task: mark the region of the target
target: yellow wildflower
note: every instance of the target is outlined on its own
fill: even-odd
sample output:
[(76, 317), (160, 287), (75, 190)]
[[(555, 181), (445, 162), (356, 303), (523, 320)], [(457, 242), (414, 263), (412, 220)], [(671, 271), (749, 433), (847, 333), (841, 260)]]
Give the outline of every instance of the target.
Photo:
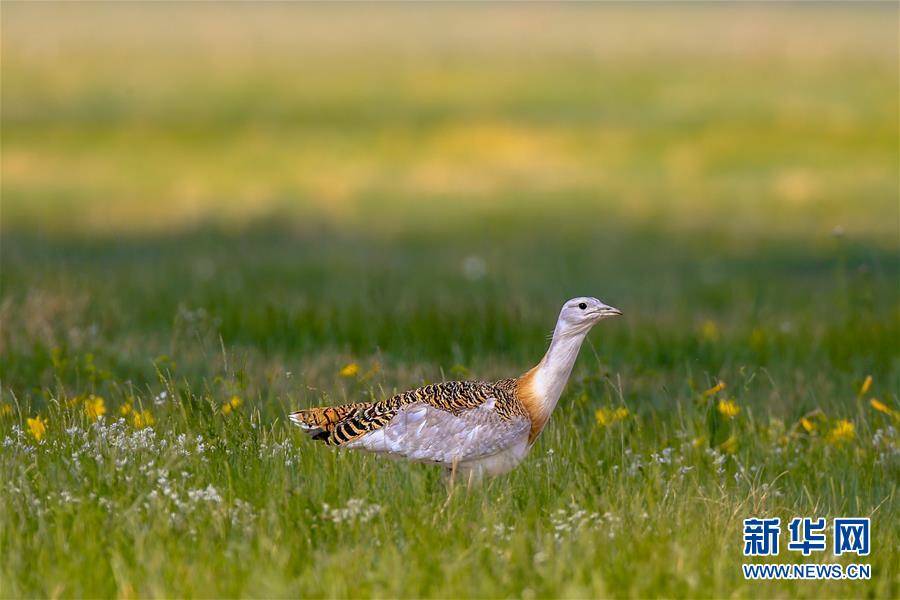
[(725, 389), (726, 385), (724, 381), (719, 380), (716, 385), (710, 388), (703, 392), (703, 397), (708, 397), (713, 395)]
[(828, 437), (828, 441), (833, 444), (838, 444), (851, 441), (855, 436), (855, 427), (853, 423), (846, 419), (842, 419), (837, 422), (829, 433)]
[(720, 449), (724, 452), (730, 454), (734, 454), (738, 447), (738, 441), (736, 436), (733, 435), (720, 445)]
[(615, 423), (623, 420), (628, 417), (629, 413), (628, 409), (624, 407), (612, 408), (604, 408), (606, 407), (598, 409), (595, 413), (595, 418), (598, 424), (603, 427), (609, 426)]
[(353, 377), (357, 375), (359, 371), (359, 366), (356, 362), (351, 362), (345, 366), (339, 371), (339, 375), (343, 377)]
[(222, 404), (221, 411), (224, 415), (228, 415), (239, 408), (244, 401), (237, 395), (233, 395), (229, 400)]
[(0, 403), (0, 417), (5, 417), (11, 415), (13, 411), (12, 406), (6, 403)]
[(812, 433), (816, 428), (814, 423), (809, 419), (803, 416), (800, 420), (800, 424), (807, 433)]
[(155, 423), (155, 419), (149, 410), (141, 410), (143, 411), (134, 410), (132, 417), (132, 422), (134, 427), (138, 429), (151, 426)]
[(890, 415), (897, 418), (899, 413), (882, 402), (875, 398), (870, 399), (870, 404), (872, 408), (882, 413)]
[(126, 416), (133, 411), (133, 403), (130, 401), (121, 405), (119, 411), (122, 416)]
[(752, 330), (749, 340), (750, 345), (757, 351), (763, 348), (765, 344), (766, 340), (766, 335), (763, 329), (757, 327)]
[(703, 435), (698, 437), (694, 438), (691, 443), (694, 448), (698, 448), (702, 446), (706, 443), (706, 439)]
[(717, 341), (719, 338), (719, 329), (715, 321), (709, 320), (705, 320), (701, 325), (700, 331), (701, 335), (705, 340), (710, 341)]
[(717, 406), (719, 413), (729, 419), (733, 419), (739, 414), (741, 409), (734, 400), (728, 399), (721, 399)]
[(869, 390), (873, 382), (873, 379), (871, 375), (867, 375), (859, 391), (858, 395), (861, 396), (865, 395)]
[(30, 432), (36, 441), (41, 441), (46, 431), (46, 423), (40, 416), (33, 418), (27, 418), (27, 424)]
[(85, 413), (91, 421), (95, 421), (106, 413), (105, 401), (102, 397), (91, 394), (84, 402), (84, 411)]

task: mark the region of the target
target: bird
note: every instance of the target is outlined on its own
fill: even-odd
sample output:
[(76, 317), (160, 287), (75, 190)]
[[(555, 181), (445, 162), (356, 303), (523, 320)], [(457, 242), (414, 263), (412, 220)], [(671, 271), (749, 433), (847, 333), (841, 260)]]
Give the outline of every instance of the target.
[(520, 376), (491, 382), (477, 381), (448, 381), (426, 385), (379, 401), (310, 408), (290, 413), (288, 418), (313, 439), (329, 446), (358, 450), (416, 462), (436, 464), (442, 467), (448, 478), (460, 477), (471, 482), (507, 473), (522, 462), (546, 425), (562, 394), (584, 340), (593, 326), (601, 320), (622, 315), (621, 311), (593, 297), (577, 297), (565, 302), (559, 314), (548, 349), (538, 364)]

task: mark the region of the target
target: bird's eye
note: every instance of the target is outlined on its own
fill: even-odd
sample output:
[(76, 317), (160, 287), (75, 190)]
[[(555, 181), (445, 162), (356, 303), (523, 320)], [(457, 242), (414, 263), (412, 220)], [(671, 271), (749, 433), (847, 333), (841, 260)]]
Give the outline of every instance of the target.
[(581, 310), (585, 310), (587, 308), (587, 304), (583, 302), (581, 304), (580, 302), (578, 306)]

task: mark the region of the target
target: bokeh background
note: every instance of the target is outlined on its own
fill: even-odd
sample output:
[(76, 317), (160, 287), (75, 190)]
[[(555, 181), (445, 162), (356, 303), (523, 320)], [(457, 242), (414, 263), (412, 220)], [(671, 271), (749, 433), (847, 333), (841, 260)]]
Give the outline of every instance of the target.
[[(201, 375), (210, 349), (188, 348), (198, 339), (177, 330), (198, 328), (276, 368), (329, 355), (386, 353), (404, 363), (427, 358), (429, 368), (496, 359), (509, 368), (537, 357), (562, 299), (588, 293), (620, 306), (647, 345), (675, 360), (703, 359), (702, 336), (740, 342), (701, 367), (713, 371), (735, 355), (768, 362), (779, 337), (805, 331), (824, 369), (895, 368), (898, 226), (897, 8), (889, 5), (452, 5), (43, 4), (9, 3), (3, 10), (2, 163), (2, 348), (4, 385), (21, 393), (53, 382), (53, 353), (91, 354), (138, 382), (155, 378), (149, 357), (171, 355), (180, 341)], [(647, 363), (631, 335), (629, 363)]]
[[(0, 128), (0, 437), (11, 436), (0, 457), (2, 506), (13, 506), (0, 521), (0, 596), (608, 596), (751, 596), (777, 589), (777, 595), (897, 597), (897, 420), (900, 416), (900, 149), (898, 145), (898, 10), (897, 3), (509, 4), (3, 3)], [(592, 332), (553, 420), (523, 468), (478, 492), (448, 500), (436, 472), (313, 447), (283, 421), (289, 408), (372, 399), (440, 378), (509, 378), (540, 360), (562, 301), (594, 294), (626, 313)], [(874, 581), (756, 587), (740, 578), (740, 518), (764, 514), (874, 517)], [(150, 413), (159, 441), (120, 473), (99, 457), (91, 474), (72, 468), (71, 458), (121, 416), (123, 434), (144, 441)], [(174, 492), (146, 465), (189, 473), (176, 503), (213, 503), (182, 523), (159, 498)], [(385, 507), (375, 521), (349, 528), (329, 512), (357, 498)], [(47, 431), (38, 435), (27, 417), (44, 417)], [(599, 544), (597, 531), (624, 541)]]
[(458, 219), (515, 218), (541, 233), (563, 225), (583, 229), (656, 227), (673, 233), (715, 232), (731, 238), (825, 236), (835, 225), (874, 241), (895, 240), (896, 95), (894, 15), (890, 6), (546, 6), (253, 6), (239, 3), (226, 6), (87, 5), (74, 6), (9, 4), (4, 22), (4, 219), (8, 227), (99, 234), (180, 232), (211, 223), (239, 225), (272, 216), (372, 234), (408, 233), (414, 225), (438, 230)]

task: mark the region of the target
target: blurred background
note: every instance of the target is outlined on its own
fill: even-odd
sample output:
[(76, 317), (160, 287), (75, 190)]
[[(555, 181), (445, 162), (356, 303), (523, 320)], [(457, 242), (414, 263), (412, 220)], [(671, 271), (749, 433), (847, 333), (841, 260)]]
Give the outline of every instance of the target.
[[(752, 362), (794, 380), (799, 369), (827, 396), (836, 376), (873, 372), (897, 382), (898, 310), (898, 10), (896, 4), (546, 5), (4, 3), (2, 29), (2, 247), (0, 347), (4, 393), (36, 398), (44, 388), (152, 386), (159, 368), (177, 368), (187, 377), (205, 377), (233, 367), (220, 355), (237, 352), (249, 375), (230, 378), (257, 395), (306, 402), (297, 377), (333, 389), (329, 374), (350, 359), (380, 366), (387, 386), (448, 375), (503, 376), (538, 359), (561, 302), (572, 295), (594, 295), (626, 311), (625, 325), (604, 326), (592, 351), (600, 364), (635, 378), (632, 392), (650, 401), (662, 385)], [(809, 398), (802, 385), (789, 403)]]

